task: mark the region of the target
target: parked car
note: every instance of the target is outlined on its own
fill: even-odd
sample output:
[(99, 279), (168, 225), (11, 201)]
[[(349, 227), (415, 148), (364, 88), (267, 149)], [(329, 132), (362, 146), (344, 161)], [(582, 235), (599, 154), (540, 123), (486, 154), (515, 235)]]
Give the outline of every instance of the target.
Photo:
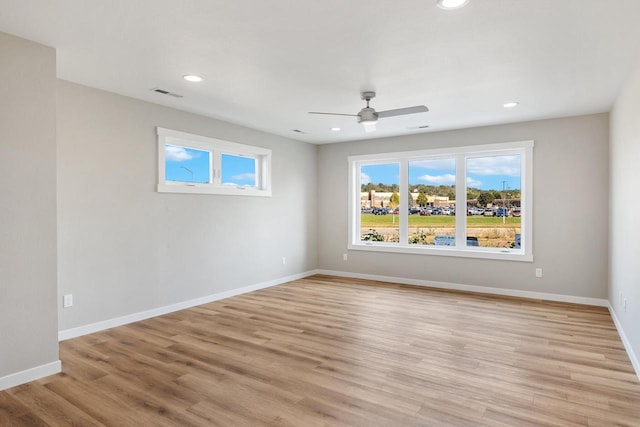
[(514, 208), (512, 211), (512, 216), (515, 217), (521, 217), (521, 209), (519, 208)]
[(496, 212), (496, 216), (501, 217), (506, 217), (510, 214), (509, 213), (508, 209), (504, 207), (499, 207), (501, 208), (497, 208)]
[(373, 209), (371, 208), (362, 208), (361, 211), (362, 214), (371, 214), (373, 211)]
[(423, 209), (424, 210), (420, 210), (420, 216), (428, 216), (430, 215), (430, 211), (429, 210)]
[(483, 215), (486, 217), (491, 217), (496, 216), (496, 210), (494, 209), (485, 209)]
[(420, 209), (420, 208), (415, 207), (411, 207), (409, 210), (409, 214), (419, 214), (421, 210)]
[(395, 215), (399, 214), (399, 208), (395, 208), (393, 211), (393, 214), (397, 214)]
[(375, 215), (386, 215), (387, 213), (387, 208), (374, 208), (372, 213)]

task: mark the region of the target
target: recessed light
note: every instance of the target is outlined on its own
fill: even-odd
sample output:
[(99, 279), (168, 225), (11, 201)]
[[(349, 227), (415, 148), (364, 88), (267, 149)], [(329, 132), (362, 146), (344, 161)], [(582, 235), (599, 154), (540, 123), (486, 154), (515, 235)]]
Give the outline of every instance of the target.
[(188, 74), (183, 76), (184, 80), (191, 82), (202, 82), (203, 80), (203, 78), (201, 76), (192, 74)]
[(504, 103), (503, 106), (505, 108), (513, 108), (519, 105), (519, 103), (517, 102), (506, 102), (508, 103)]
[(342, 129), (339, 127), (333, 127), (332, 126), (331, 131), (338, 132)]
[(447, 10), (451, 10), (460, 8), (464, 6), (469, 3), (470, 0), (438, 0), (437, 2), (437, 6), (442, 9)]

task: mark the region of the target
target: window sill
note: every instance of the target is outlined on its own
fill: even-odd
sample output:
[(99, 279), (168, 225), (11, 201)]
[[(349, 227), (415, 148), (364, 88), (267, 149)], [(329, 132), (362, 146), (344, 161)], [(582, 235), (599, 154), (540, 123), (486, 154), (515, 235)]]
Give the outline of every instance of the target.
[(272, 195), (271, 191), (257, 189), (253, 187), (246, 187), (226, 186), (222, 187), (203, 184), (158, 184), (157, 191), (161, 193), (175, 193), (198, 194), (231, 195), (237, 195), (265, 197), (271, 197)]
[(416, 246), (418, 245), (404, 246), (395, 244), (372, 242), (352, 244), (348, 244), (348, 249), (353, 250), (380, 252), (398, 253), (456, 257), (486, 259), (527, 262), (533, 262), (533, 254), (525, 254), (523, 250), (511, 249), (479, 248), (469, 248), (461, 249), (453, 247)]

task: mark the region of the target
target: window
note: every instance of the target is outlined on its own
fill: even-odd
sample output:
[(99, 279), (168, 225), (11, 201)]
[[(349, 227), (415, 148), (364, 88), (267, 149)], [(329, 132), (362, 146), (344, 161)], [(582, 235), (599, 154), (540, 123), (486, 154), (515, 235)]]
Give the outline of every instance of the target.
[[(381, 163), (363, 165), (360, 170), (360, 180), (364, 191), (375, 186), (379, 191), (371, 190), (367, 192), (365, 202), (362, 206), (360, 223), (361, 237), (362, 241), (376, 241), (399, 242), (400, 219), (399, 214), (400, 199), (399, 190), (399, 163)], [(376, 177), (377, 181), (375, 185), (370, 181), (370, 177)]]
[(157, 128), (159, 171), (158, 192), (164, 192), (265, 196), (271, 196), (271, 150), (166, 129)]
[(517, 142), (408, 152), (353, 156), (349, 157), (350, 212), (349, 217), (349, 249), (528, 261), (532, 261), (532, 165), (533, 141)]

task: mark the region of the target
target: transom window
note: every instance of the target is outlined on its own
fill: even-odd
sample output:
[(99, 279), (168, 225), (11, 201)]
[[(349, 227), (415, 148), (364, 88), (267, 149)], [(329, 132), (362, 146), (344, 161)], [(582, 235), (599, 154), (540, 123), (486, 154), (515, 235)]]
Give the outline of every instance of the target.
[(157, 128), (159, 171), (158, 192), (166, 192), (267, 196), (271, 196), (271, 150), (162, 128)]
[(485, 258), (532, 261), (532, 159), (533, 141), (519, 142), (395, 153), (354, 156), (349, 157), (349, 184), (350, 188), (349, 221), (349, 249)]

